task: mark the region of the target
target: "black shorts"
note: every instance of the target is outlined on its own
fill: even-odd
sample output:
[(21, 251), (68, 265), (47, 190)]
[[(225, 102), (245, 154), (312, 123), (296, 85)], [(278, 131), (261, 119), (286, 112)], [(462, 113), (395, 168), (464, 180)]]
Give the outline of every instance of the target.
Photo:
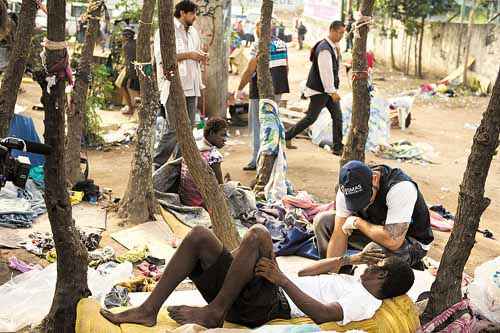
[[(290, 319), (290, 307), (286, 298), (283, 292), (279, 287), (260, 277), (254, 277), (244, 288), (230, 309), (225, 319), (230, 322), (252, 328), (261, 326), (274, 319)], [(216, 263), (204, 271), (199, 261), (190, 276), (189, 276), (208, 304), (216, 297), (222, 287), (225, 278), (233, 259), (232, 255), (224, 248)]]

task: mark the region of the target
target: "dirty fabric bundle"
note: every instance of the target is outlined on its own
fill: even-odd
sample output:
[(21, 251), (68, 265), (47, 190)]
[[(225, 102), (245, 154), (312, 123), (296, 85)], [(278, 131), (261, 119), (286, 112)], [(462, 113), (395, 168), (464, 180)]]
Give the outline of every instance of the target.
[(375, 153), (378, 157), (386, 159), (407, 161), (411, 162), (412, 161), (419, 163), (433, 163), (426, 155), (427, 152), (420, 145), (416, 145), (406, 140), (401, 140), (393, 143), (389, 145), (380, 145)]
[(28, 228), (32, 226), (33, 220), (36, 217), (46, 212), (46, 208), (42, 192), (32, 180), (28, 180), (25, 189), (18, 188), (11, 182), (7, 182), (0, 192), (0, 226), (15, 228)]
[(279, 200), (287, 194), (288, 188), (286, 176), (287, 172), (287, 161), (285, 151), (285, 129), (279, 117), (279, 109), (277, 104), (272, 100), (264, 99), (260, 101), (259, 110), (259, 119), (261, 124), (260, 137), (261, 144), (258, 156), (258, 168), (257, 173), (261, 172), (263, 160), (262, 155), (271, 155), (276, 157), (274, 163), (271, 176), (267, 184), (264, 189), (265, 197), (268, 202), (273, 202)]

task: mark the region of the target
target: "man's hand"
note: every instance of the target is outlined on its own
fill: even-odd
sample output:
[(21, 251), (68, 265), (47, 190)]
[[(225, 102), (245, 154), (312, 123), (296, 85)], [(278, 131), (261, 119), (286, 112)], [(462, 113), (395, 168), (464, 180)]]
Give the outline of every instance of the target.
[(194, 51), (190, 52), (190, 59), (192, 59), (192, 60), (204, 63), (208, 61), (208, 53), (207, 53), (200, 51)]
[(356, 222), (356, 220), (359, 218), (355, 216), (351, 216), (347, 218), (345, 222), (342, 226), (342, 231), (348, 236), (350, 236), (352, 234), (353, 230), (357, 229)]
[(352, 257), (351, 262), (354, 264), (362, 264), (373, 265), (378, 263), (386, 258), (386, 256), (383, 249), (379, 248), (365, 248), (363, 251), (353, 256)]
[(235, 97), (237, 101), (241, 101), (245, 100), (246, 97), (244, 92), (243, 90), (239, 90), (235, 93)]
[(335, 102), (339, 102), (341, 99), (340, 95), (336, 92), (332, 93), (330, 95), (333, 101)]
[(274, 284), (282, 287), (286, 280), (286, 276), (282, 273), (278, 266), (277, 261), (262, 257), (257, 263), (255, 267), (255, 275), (264, 278), (270, 282)]

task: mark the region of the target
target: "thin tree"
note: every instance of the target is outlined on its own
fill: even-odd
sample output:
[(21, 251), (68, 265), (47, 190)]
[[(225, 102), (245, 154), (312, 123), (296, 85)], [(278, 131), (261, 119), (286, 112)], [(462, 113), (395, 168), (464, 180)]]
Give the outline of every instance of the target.
[(227, 202), (211, 168), (202, 159), (195, 143), (187, 113), (185, 99), (179, 76), (178, 66), (176, 60), (175, 31), (173, 23), (173, 9), (172, 0), (160, 0), (158, 5), (160, 31), (161, 51), (164, 72), (167, 79), (171, 82), (170, 91), (170, 96), (167, 103), (167, 110), (176, 110), (168, 114), (176, 128), (177, 140), (180, 145), (183, 157), (194, 180), (197, 187), (201, 193), (211, 219), (214, 231), (217, 236), (228, 249), (235, 249), (239, 243), (239, 237), (229, 212)]
[[(359, 32), (354, 34), (353, 59), (353, 71), (354, 77), (352, 85), (353, 94), (352, 115), (352, 121), (347, 140), (340, 163), (341, 167), (349, 161), (354, 160), (364, 161), (365, 157), (365, 147), (368, 135), (368, 124), (370, 113), (370, 96), (368, 88), (367, 62), (366, 59), (366, 46), (368, 31), (368, 25), (358, 27), (354, 26)], [(362, 0), (360, 11), (362, 16), (367, 17), (371, 17), (373, 10), (374, 0)]]
[(194, 1), (198, 6), (198, 18), (196, 22), (202, 32), (203, 41), (209, 52), (209, 60), (203, 71), (206, 87), (203, 93), (203, 108), (209, 117), (217, 116), (222, 117), (226, 117), (226, 102), (228, 87), (228, 48), (226, 36), (226, 28), (224, 20), (224, 13), (227, 8), (231, 6), (231, 2), (226, 0), (213, 0), (211, 1), (199, 0)]
[(86, 104), (89, 86), (91, 82), (91, 71), (93, 63), (93, 58), (94, 50), (100, 27), (100, 17), (104, 3), (102, 0), (94, 0), (89, 4), (86, 15), (89, 23), (85, 36), (85, 40), (78, 66), (76, 80), (71, 97), (71, 101), (67, 113), (67, 120), (66, 155), (67, 179), (70, 184), (74, 184), (83, 178), (80, 167), (80, 162), (81, 142), (83, 121), (86, 108)]
[[(52, 153), (47, 157), (44, 169), (45, 177), (45, 200), (57, 255), (57, 277), (56, 288), (50, 311), (43, 321), (41, 327), (44, 332), (64, 333), (74, 332), (76, 316), (76, 307), (79, 300), (90, 295), (87, 283), (87, 251), (81, 241), (73, 219), (66, 183), (64, 140), (65, 124), (65, 94), (64, 65), (67, 60), (67, 51), (64, 44), (65, 38), (66, 6), (65, 0), (48, 0), (48, 40), (45, 45), (46, 59), (46, 67), (44, 71), (36, 73), (35, 78), (42, 89), (42, 101), (45, 112), (45, 130), (44, 134), (45, 142), (53, 147)], [(55, 79), (55, 84), (48, 86), (47, 78)]]
[(274, 87), (273, 89), (271, 74), (269, 68), (269, 46), (271, 39), (271, 24), (273, 8), (273, 0), (263, 0), (261, 7), (261, 36), (259, 40), (258, 48), (257, 71), (259, 94), (260, 99), (274, 99)]
[(157, 87), (154, 83), (155, 80), (153, 71), (150, 42), (152, 31), (152, 23), (156, 0), (145, 0), (143, 5), (137, 41), (137, 69), (140, 82), (141, 104), (138, 116), (139, 118), (139, 124), (137, 132), (137, 141), (126, 191), (120, 205), (118, 213), (119, 217), (123, 218), (132, 223), (141, 223), (153, 219), (155, 207), (155, 202), (152, 178), (152, 140), (155, 121), (159, 98)]
[(458, 205), (456, 218), (451, 235), (445, 247), (439, 267), (436, 279), (431, 288), (431, 295), (427, 306), (422, 316), (422, 321), (426, 323), (462, 299), (461, 285), (464, 268), (475, 242), (475, 236), (479, 226), (480, 218), (484, 211), (489, 205), (492, 200), (484, 197), (484, 189), (492, 159), (499, 144), (500, 122), (500, 68), (488, 107), (475, 134), (471, 150), (458, 197)]
[(37, 5), (35, 1), (31, 0), (23, 0), (21, 6), (19, 18), (19, 24), (15, 35), (13, 47), (11, 52), (7, 69), (3, 77), (0, 92), (0, 137), (4, 137), (8, 135), (11, 120), (14, 114), (15, 107), (19, 90), (29, 54), (31, 44), (31, 40), (35, 25), (35, 21), (37, 10)]
[(478, 4), (478, 0), (475, 0), (472, 8), (469, 15), (469, 20), (467, 34), (466, 46), (465, 50), (464, 59), (463, 80), (463, 84), (464, 86), (468, 86), (467, 72), (468, 72), (468, 65), (470, 53), (470, 46), (472, 38), (472, 31), (474, 23), (474, 16), (477, 4)]

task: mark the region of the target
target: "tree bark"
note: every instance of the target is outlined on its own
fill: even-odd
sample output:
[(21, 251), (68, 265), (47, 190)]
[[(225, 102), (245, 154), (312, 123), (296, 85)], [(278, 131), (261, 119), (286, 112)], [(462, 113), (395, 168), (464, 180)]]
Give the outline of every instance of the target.
[(168, 102), (167, 109), (178, 111), (169, 113), (170, 120), (174, 123), (176, 128), (177, 140), (180, 145), (184, 159), (193, 178), (197, 187), (201, 193), (211, 219), (214, 232), (226, 247), (231, 250), (237, 247), (239, 243), (239, 237), (229, 212), (228, 206), (224, 195), (215, 177), (213, 170), (202, 159), (195, 143), (187, 113), (185, 99), (179, 76), (178, 66), (176, 61), (175, 32), (173, 22), (173, 11), (172, 0), (160, 0), (158, 8), (159, 14), (161, 50), (164, 72), (171, 83), (170, 90), (170, 97)]
[(85, 41), (78, 67), (76, 80), (71, 97), (70, 105), (68, 109), (67, 118), (66, 156), (67, 179), (69, 183), (73, 185), (79, 181), (84, 179), (80, 168), (81, 139), (82, 135), (83, 120), (86, 108), (86, 104), (88, 91), (91, 80), (91, 72), (94, 58), (93, 54), (100, 27), (100, 23), (98, 18), (101, 14), (104, 3), (102, 0), (95, 0), (89, 4), (87, 11), (89, 24), (85, 36)]
[(17, 99), (19, 89), (26, 66), (31, 44), (31, 39), (33, 34), (37, 9), (36, 3), (32, 0), (23, 0), (20, 13), (19, 22), (15, 36), (13, 48), (10, 55), (8, 67), (3, 77), (0, 92), (0, 137), (4, 137), (8, 135), (11, 120), (13, 116)]
[(466, 46), (464, 57), (463, 82), (464, 86), (468, 86), (467, 79), (467, 73), (468, 69), (467, 65), (469, 61), (470, 50), (470, 46), (472, 37), (472, 30), (474, 22), (474, 15), (476, 8), (477, 4), (477, 0), (475, 0), (474, 3), (473, 7), (470, 12), (469, 17)]
[[(58, 333), (74, 332), (76, 316), (76, 307), (79, 300), (90, 295), (87, 283), (87, 250), (81, 242), (72, 217), (72, 212), (66, 187), (65, 159), (64, 148), (65, 116), (65, 82), (56, 75), (62, 73), (53, 66), (67, 55), (67, 49), (46, 49), (46, 61), (48, 74), (44, 72), (38, 72), (35, 77), (42, 89), (42, 101), (45, 111), (45, 142), (52, 147), (52, 154), (46, 157), (45, 170), (45, 199), (57, 255), (57, 279), (55, 293), (50, 311), (41, 325), (42, 331)], [(48, 0), (48, 40), (62, 43), (65, 39), (66, 5), (65, 0)], [(47, 76), (55, 76), (56, 84), (50, 88), (50, 94), (47, 90)]]
[[(152, 178), (152, 141), (154, 126), (159, 99), (159, 94), (156, 86), (154, 82), (153, 68), (151, 63), (151, 51), (150, 42), (152, 31), (152, 25), (148, 24), (140, 23), (137, 41), (137, 63), (149, 63), (140, 68), (143, 70), (138, 70), (141, 92), (141, 105), (138, 116), (139, 118), (139, 124), (137, 132), (137, 141), (133, 160), (128, 182), (127, 189), (121, 202), (118, 214), (120, 218), (123, 218), (132, 223), (141, 223), (150, 220), (154, 217), (155, 206), (155, 202)], [(142, 7), (141, 22), (152, 23), (156, 0), (145, 0)]]
[(422, 59), (423, 46), (423, 42), (425, 27), (425, 17), (421, 17), (420, 32), (419, 48), (418, 61), (418, 74), (419, 78), (423, 78)]
[(418, 74), (418, 44), (420, 33), (419, 29), (417, 29), (415, 34), (414, 53), (414, 75), (417, 76)]
[(270, 99), (274, 100), (274, 91), (269, 65), (269, 44), (271, 40), (271, 24), (273, 8), (273, 0), (263, 0), (261, 8), (261, 35), (259, 40), (258, 49), (257, 68), (258, 86), (260, 99)]
[(209, 54), (209, 61), (207, 65), (204, 69), (204, 79), (206, 86), (204, 91), (203, 106), (208, 117), (226, 117), (226, 103), (228, 88), (228, 48), (226, 36), (226, 28), (224, 20), (224, 10), (230, 5), (230, 1), (224, 0), (217, 0), (209, 1), (199, 0), (194, 2), (199, 5), (197, 24), (203, 39), (203, 43), (208, 50)]
[(444, 250), (436, 278), (431, 288), (431, 295), (427, 306), (422, 316), (422, 321), (426, 323), (451, 306), (457, 303), (462, 299), (461, 284), (464, 267), (468, 259), (475, 242), (475, 237), (479, 224), (481, 215), (490, 203), (490, 199), (484, 197), (484, 188), (491, 162), (499, 143), (500, 123), (500, 69), (497, 78), (489, 104), (479, 127), (476, 131), (464, 176), (460, 189), (456, 219), (452, 232)]
[(409, 75), (410, 69), (411, 50), (411, 46), (413, 42), (413, 34), (412, 34), (410, 35), (409, 36), (409, 41), (407, 55), (405, 71), (406, 76), (407, 75)]
[(392, 70), (397, 69), (396, 62), (394, 54), (394, 41), (393, 30), (394, 32), (393, 23), (393, 19), (391, 15), (390, 22), (390, 47), (391, 65)]
[[(368, 124), (370, 113), (370, 95), (368, 89), (368, 81), (366, 55), (366, 44), (369, 27), (366, 25), (359, 29), (359, 35), (355, 36), (353, 50), (353, 73), (356, 77), (352, 83), (353, 96), (352, 115), (352, 121), (347, 140), (340, 163), (341, 167), (348, 162), (352, 160), (356, 160), (365, 161), (365, 149), (368, 133)], [(360, 11), (363, 16), (371, 16), (374, 4), (374, 0), (362, 0)]]

